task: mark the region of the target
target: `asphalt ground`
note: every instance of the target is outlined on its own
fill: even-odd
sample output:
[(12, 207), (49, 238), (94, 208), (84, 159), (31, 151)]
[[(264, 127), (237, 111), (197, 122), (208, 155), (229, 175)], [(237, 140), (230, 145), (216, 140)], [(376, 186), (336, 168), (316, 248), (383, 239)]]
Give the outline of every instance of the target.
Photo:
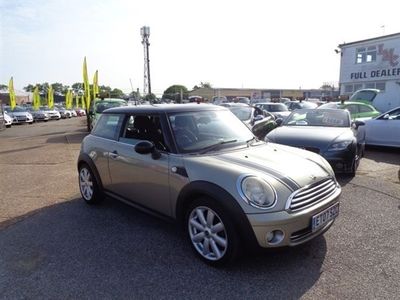
[(196, 299), (200, 298), (265, 299), (400, 299), (400, 185), (398, 176), (400, 157), (398, 149), (368, 148), (358, 170), (355, 178), (337, 177), (343, 188), (339, 218), (327, 233), (302, 246), (264, 252), (243, 258), (233, 265), (220, 269), (209, 267), (196, 258), (185, 238), (175, 225), (145, 214), (113, 199), (107, 199), (99, 206), (88, 206), (80, 198), (77, 181), (76, 161), (82, 139), (86, 134), (84, 117), (13, 127), (0, 132), (0, 298), (5, 299), (108, 299), (112, 298), (123, 299)]

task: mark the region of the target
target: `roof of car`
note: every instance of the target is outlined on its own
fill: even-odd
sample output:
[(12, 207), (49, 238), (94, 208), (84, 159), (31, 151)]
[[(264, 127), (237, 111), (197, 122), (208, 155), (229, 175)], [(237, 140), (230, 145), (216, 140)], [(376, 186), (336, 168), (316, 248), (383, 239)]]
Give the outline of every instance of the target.
[(222, 110), (226, 110), (226, 108), (219, 106), (211, 104), (156, 104), (152, 105), (148, 105), (130, 106), (111, 108), (104, 111), (103, 113), (160, 113), (164, 112), (169, 113), (181, 112), (200, 111)]

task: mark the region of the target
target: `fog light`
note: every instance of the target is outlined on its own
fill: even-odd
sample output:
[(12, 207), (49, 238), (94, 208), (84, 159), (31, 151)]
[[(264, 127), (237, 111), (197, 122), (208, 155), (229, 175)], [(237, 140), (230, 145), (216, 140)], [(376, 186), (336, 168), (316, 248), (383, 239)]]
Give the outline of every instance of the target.
[(272, 231), (267, 233), (266, 236), (267, 243), (271, 245), (275, 245), (280, 243), (282, 242), (284, 238), (284, 234), (283, 231), (279, 230), (274, 230)]

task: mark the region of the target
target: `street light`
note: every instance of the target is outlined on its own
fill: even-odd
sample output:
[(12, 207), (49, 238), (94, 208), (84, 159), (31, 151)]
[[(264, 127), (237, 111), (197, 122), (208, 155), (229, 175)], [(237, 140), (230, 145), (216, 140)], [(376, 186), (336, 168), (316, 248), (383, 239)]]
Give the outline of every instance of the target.
[(149, 41), (150, 31), (150, 27), (146, 26), (143, 26), (140, 31), (141, 33), (142, 39), (142, 43), (144, 47), (144, 94), (146, 94), (147, 92), (147, 88), (148, 86), (148, 94), (151, 94), (151, 89), (150, 70), (149, 49), (149, 45), (150, 45)]

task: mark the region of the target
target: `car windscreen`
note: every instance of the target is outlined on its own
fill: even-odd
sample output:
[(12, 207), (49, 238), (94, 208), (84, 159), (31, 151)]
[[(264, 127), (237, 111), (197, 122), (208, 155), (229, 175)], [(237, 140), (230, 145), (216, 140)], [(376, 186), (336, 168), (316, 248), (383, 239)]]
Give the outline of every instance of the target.
[(212, 110), (208, 111), (202, 111), (175, 113), (168, 116), (176, 143), (180, 152), (190, 153), (195, 152), (203, 152), (215, 147), (228, 147), (232, 145), (237, 145), (253, 139), (254, 137), (250, 130), (236, 117), (228, 110)]
[(127, 103), (121, 102), (110, 102), (102, 101), (98, 103), (97, 102), (95, 109), (96, 113), (101, 113), (105, 110), (109, 108), (124, 106), (127, 106)]
[(334, 127), (349, 127), (350, 123), (349, 112), (345, 110), (333, 109), (299, 109), (301, 110), (296, 110), (290, 114), (282, 125), (289, 126), (311, 126)]
[(317, 107), (318, 105), (316, 103), (310, 102), (301, 102), (300, 105), (302, 108), (308, 109), (312, 109)]
[(288, 109), (286, 105), (284, 104), (265, 104), (267, 105), (263, 105), (263, 108), (270, 112), (279, 112), (288, 111)]
[(12, 111), (10, 110), (12, 112), (27, 112), (27, 110), (25, 108), (16, 106)]
[(366, 90), (368, 91), (359, 91), (354, 94), (350, 97), (350, 101), (354, 101), (361, 100), (368, 101), (372, 102), (373, 101), (377, 94), (377, 92), (370, 90), (372, 91)]
[(244, 107), (229, 107), (229, 108), (234, 115), (242, 121), (246, 121), (251, 119), (251, 115), (253, 110), (251, 107), (242, 106)]

